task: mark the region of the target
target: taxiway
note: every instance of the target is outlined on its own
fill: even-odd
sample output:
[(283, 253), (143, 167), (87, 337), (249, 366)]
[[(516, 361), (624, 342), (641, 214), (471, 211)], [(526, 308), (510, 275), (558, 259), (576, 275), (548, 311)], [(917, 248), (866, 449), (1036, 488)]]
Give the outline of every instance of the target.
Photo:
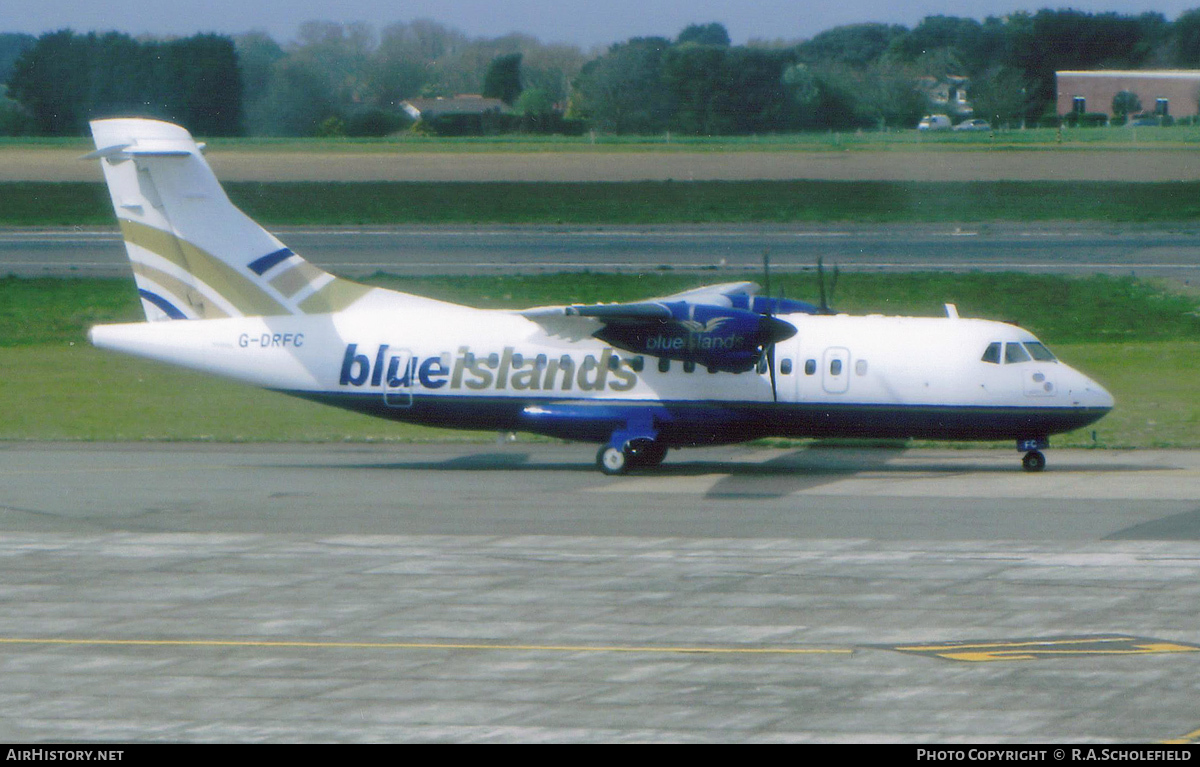
[[(717, 279), (761, 271), (763, 251), (771, 252), (773, 269), (780, 272), (812, 270), (819, 257), (846, 270), (893, 272), (928, 271), (1006, 271), (1084, 275), (1103, 273), (1195, 282), (1200, 279), (1200, 231), (1187, 227), (1166, 228), (1069, 223), (1036, 225), (999, 223), (984, 226), (911, 224), (644, 226), (496, 226), (286, 227), (275, 231), (284, 242), (316, 264), (341, 276), (359, 278), (381, 272), (400, 275), (518, 273), (597, 271), (613, 272), (700, 271)], [(85, 230), (0, 228), (0, 275), (126, 277), (130, 266), (116, 228)]]
[(271, 445), (6, 443), (0, 446), (0, 739), (10, 741), (650, 741), (1141, 742), (1196, 737), (1200, 650), (1200, 453), (1182, 451), (1052, 451), (1045, 474), (1022, 474), (1014, 451), (724, 448), (673, 453), (659, 472), (611, 478), (596, 473), (589, 446), (520, 442), (492, 445)]

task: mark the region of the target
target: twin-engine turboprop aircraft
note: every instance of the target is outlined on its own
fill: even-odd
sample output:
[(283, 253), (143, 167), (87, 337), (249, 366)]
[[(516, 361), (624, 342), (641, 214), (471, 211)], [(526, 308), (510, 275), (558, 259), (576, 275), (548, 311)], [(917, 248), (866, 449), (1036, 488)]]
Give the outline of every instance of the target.
[(840, 315), (801, 302), (758, 296), (754, 283), (723, 284), (636, 303), (557, 306), (516, 311), (476, 309), (343, 280), (309, 263), (239, 211), (227, 198), (191, 135), (180, 126), (144, 119), (111, 119), (91, 123), (97, 151), (121, 229), (148, 322), (93, 327), (89, 337), (94, 345), (234, 378), (295, 396), (392, 419), (445, 427), (529, 432), (601, 444), (598, 466), (608, 474), (660, 464), (669, 448), (732, 443), (768, 436), (1016, 440), (1027, 470), (1042, 470), (1049, 435), (1083, 427), (1108, 413), (1114, 400), (1100, 385), (1055, 358), (1033, 335), (1013, 325), (959, 317), (951, 305), (942, 319)]

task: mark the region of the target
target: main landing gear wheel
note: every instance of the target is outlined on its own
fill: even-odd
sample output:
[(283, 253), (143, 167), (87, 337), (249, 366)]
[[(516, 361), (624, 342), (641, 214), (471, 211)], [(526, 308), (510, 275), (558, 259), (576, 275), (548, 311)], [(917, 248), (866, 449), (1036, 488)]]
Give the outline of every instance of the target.
[(629, 441), (621, 450), (609, 444), (601, 448), (597, 454), (597, 465), (603, 473), (610, 475), (618, 475), (626, 473), (630, 468), (652, 468), (661, 464), (667, 453), (667, 447), (653, 439), (641, 438)]
[(601, 471), (608, 475), (618, 475), (623, 474), (629, 469), (629, 463), (625, 451), (612, 446), (603, 446), (597, 454), (597, 463)]
[(1045, 468), (1046, 460), (1045, 455), (1036, 449), (1025, 454), (1022, 460), (1023, 469), (1028, 472), (1040, 472)]
[(667, 447), (661, 443), (651, 439), (633, 439), (625, 448), (628, 462), (631, 467), (649, 468), (656, 467), (662, 463), (667, 453)]

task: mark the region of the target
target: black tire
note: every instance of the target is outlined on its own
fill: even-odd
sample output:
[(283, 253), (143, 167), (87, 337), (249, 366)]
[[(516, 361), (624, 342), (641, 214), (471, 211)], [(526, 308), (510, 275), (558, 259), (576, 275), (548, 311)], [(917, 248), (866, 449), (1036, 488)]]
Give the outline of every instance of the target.
[(1022, 460), (1022, 466), (1025, 471), (1030, 472), (1040, 472), (1044, 470), (1046, 463), (1045, 457), (1040, 451), (1034, 450), (1025, 454)]
[(625, 450), (630, 467), (651, 468), (660, 465), (665, 458), (667, 451), (666, 446), (654, 440), (642, 438), (633, 440), (628, 444)]

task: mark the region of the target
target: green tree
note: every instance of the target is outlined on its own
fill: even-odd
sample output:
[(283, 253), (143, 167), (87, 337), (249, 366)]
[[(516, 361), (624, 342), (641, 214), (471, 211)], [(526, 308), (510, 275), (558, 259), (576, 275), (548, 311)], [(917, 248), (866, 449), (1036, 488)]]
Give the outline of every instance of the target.
[(556, 111), (555, 102), (552, 96), (548, 91), (538, 88), (530, 88), (523, 91), (517, 100), (515, 106), (517, 113), (524, 116), (531, 117), (550, 115)]
[(270, 124), (271, 118), (267, 102), (269, 97), (276, 64), (287, 56), (281, 46), (264, 33), (250, 33), (234, 38), (242, 84), (245, 131), (252, 135), (260, 135), (267, 132), (266, 126)]
[(14, 64), (8, 84), (8, 95), (22, 105), (29, 113), (34, 132), (41, 135), (78, 135), (85, 127), (88, 93), (88, 55), (84, 44), (70, 29), (42, 35), (33, 46), (22, 53)]
[(694, 43), (704, 45), (730, 46), (731, 42), (728, 32), (722, 24), (714, 22), (706, 25), (692, 24), (685, 28), (677, 37), (676, 44)]
[(671, 124), (675, 130), (696, 135), (726, 135), (778, 131), (789, 127), (788, 118), (794, 115), (783, 81), (784, 70), (792, 61), (789, 53), (764, 49), (687, 43), (671, 48), (663, 58), (662, 75), (674, 109)]
[(734, 116), (730, 96), (729, 69), (726, 59), (727, 48), (723, 46), (688, 43), (668, 49), (662, 63), (662, 79), (670, 94), (673, 107), (671, 126), (674, 130), (694, 135), (720, 135), (734, 132)]
[(234, 135), (241, 131), (241, 81), (233, 41), (216, 35), (202, 35), (165, 42), (141, 42), (121, 33), (77, 35), (67, 29), (42, 36), (16, 60), (9, 82), (9, 96), (20, 103), (29, 116), (34, 132), (46, 135), (77, 135), (86, 132), (89, 119), (114, 116), (148, 116), (181, 122), (200, 135)]
[(16, 60), (27, 50), (36, 44), (36, 38), (32, 35), (16, 33), (0, 33), (0, 83), (7, 81), (11, 73)]
[(1181, 14), (1171, 26), (1172, 56), (1172, 63), (1176, 66), (1188, 68), (1200, 68), (1200, 9), (1194, 9)]
[(482, 94), (486, 97), (497, 98), (510, 106), (514, 103), (522, 91), (521, 78), (521, 66), (522, 54), (517, 53), (498, 57), (492, 61), (485, 76)]
[(1139, 98), (1136, 93), (1127, 90), (1123, 90), (1114, 95), (1111, 105), (1114, 120), (1125, 122), (1129, 115), (1137, 113), (1143, 109)]
[(661, 62), (671, 43), (666, 38), (635, 38), (623, 43), (614, 44), (605, 55), (591, 61), (583, 67), (576, 81), (569, 115), (583, 119), (594, 128), (615, 133), (655, 134), (667, 129), (672, 111), (670, 93), (662, 79)]
[(896, 38), (907, 33), (905, 27), (871, 23), (837, 27), (820, 33), (797, 47), (796, 51), (799, 61), (816, 66), (847, 65), (855, 67), (863, 67), (878, 60), (889, 48)]
[(990, 121), (996, 127), (1005, 125), (1020, 124), (1027, 111), (1025, 96), (1027, 89), (1027, 83), (1019, 71), (1009, 68), (1000, 67), (972, 81), (971, 97), (976, 116)]
[(228, 37), (211, 34), (203, 34), (162, 44), (160, 55), (166, 66), (174, 94), (168, 116), (183, 123), (198, 136), (232, 136), (242, 134), (242, 82), (235, 45)]

